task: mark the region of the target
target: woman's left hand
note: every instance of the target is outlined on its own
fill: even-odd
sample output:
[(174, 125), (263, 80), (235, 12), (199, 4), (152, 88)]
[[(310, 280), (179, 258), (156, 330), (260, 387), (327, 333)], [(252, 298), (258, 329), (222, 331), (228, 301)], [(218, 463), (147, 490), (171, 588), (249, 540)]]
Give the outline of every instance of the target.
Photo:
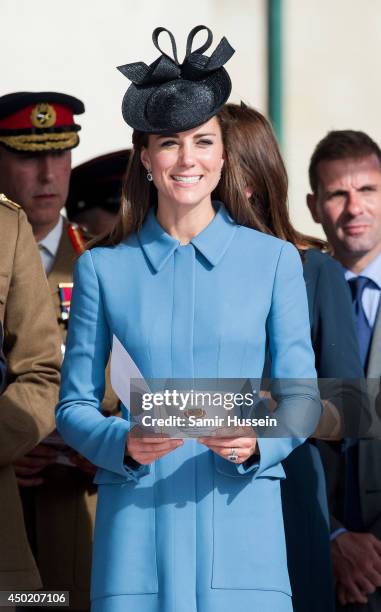
[[(225, 459), (237, 464), (240, 464), (246, 461), (255, 453), (257, 446), (257, 441), (255, 437), (234, 437), (236, 438), (228, 437), (208, 437), (204, 438), (199, 438), (198, 441), (206, 446), (211, 450)], [(236, 460), (232, 458), (236, 456)]]

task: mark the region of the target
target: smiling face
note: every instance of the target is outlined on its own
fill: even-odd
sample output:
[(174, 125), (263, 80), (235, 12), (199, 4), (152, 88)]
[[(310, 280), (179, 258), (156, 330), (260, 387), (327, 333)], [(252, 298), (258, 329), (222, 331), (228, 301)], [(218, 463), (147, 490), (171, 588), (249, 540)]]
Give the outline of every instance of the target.
[(27, 215), (37, 239), (44, 237), (58, 223), (60, 211), (65, 204), (68, 192), (71, 168), (71, 152), (67, 150), (60, 152), (54, 152), (27, 154), (13, 152), (1, 147), (0, 152), (0, 192), (4, 192), (8, 197), (21, 205)]
[(204, 204), (210, 205), (212, 192), (218, 184), (223, 164), (223, 146), (221, 130), (217, 119), (214, 117), (206, 123), (193, 129), (168, 136), (156, 135), (149, 135), (147, 147), (142, 149), (141, 160), (146, 169), (152, 173), (154, 183), (158, 192), (158, 206), (166, 207), (195, 206)]
[(363, 269), (381, 250), (381, 165), (376, 155), (372, 154), (361, 158), (351, 158), (320, 162), (317, 167), (319, 180), (318, 193), (307, 196), (307, 202), (314, 220), (322, 224), (328, 239), (334, 250), (335, 255), (346, 267), (351, 268), (359, 261)]

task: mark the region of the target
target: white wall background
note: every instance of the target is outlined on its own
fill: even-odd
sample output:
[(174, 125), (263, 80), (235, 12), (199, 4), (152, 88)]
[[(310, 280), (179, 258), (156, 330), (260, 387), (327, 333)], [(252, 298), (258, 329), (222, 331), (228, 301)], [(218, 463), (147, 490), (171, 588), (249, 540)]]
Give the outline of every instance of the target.
[[(57, 90), (75, 95), (85, 102), (87, 112), (79, 119), (82, 124), (81, 145), (73, 152), (74, 164), (100, 154), (130, 145), (130, 130), (123, 122), (120, 109), (121, 101), (129, 82), (115, 67), (121, 64), (140, 60), (150, 63), (159, 55), (151, 41), (152, 30), (160, 25), (172, 30), (178, 43), (179, 56), (184, 55), (187, 33), (197, 24), (207, 24), (214, 32), (214, 47), (224, 34), (237, 51), (227, 66), (233, 82), (232, 101), (243, 100), (263, 111), (266, 107), (266, 0), (51, 0), (41, 3), (30, 0), (0, 0), (0, 94), (21, 90)], [(308, 189), (307, 170), (309, 157), (318, 140), (330, 129), (352, 128), (364, 130), (381, 142), (381, 96), (380, 73), (381, 41), (381, 0), (284, 0), (284, 77), (285, 81), (284, 116), (285, 130), (284, 153), (290, 177), (290, 207), (295, 224), (303, 230), (319, 235), (319, 229), (311, 220), (305, 204), (305, 194)]]
[[(158, 26), (165, 26), (175, 34), (180, 62), (184, 54), (187, 35), (194, 25), (204, 24), (212, 29), (214, 36), (212, 51), (224, 34), (237, 52), (227, 65), (234, 85), (232, 99), (242, 99), (263, 109), (265, 105), (265, 82), (266, 76), (265, 55), (264, 0), (155, 0), (51, 0), (41, 3), (30, 0), (0, 0), (0, 94), (23, 90), (42, 91), (46, 90), (61, 91), (77, 96), (85, 102), (86, 114), (77, 119), (82, 124), (81, 145), (73, 151), (75, 164), (102, 153), (126, 147), (130, 145), (130, 130), (121, 117), (121, 100), (130, 82), (114, 67), (134, 61), (152, 62), (159, 54), (151, 40), (153, 29)], [(170, 50), (164, 33), (159, 42)], [(204, 34), (195, 40), (202, 42)]]
[(316, 144), (331, 129), (353, 129), (365, 131), (381, 145), (381, 0), (285, 0), (284, 22), (285, 42), (284, 72), (285, 76), (285, 144), (284, 151), (290, 178), (290, 205), (294, 222), (301, 229), (315, 234), (319, 231), (306, 210), (305, 195), (309, 188), (307, 174), (309, 159)]

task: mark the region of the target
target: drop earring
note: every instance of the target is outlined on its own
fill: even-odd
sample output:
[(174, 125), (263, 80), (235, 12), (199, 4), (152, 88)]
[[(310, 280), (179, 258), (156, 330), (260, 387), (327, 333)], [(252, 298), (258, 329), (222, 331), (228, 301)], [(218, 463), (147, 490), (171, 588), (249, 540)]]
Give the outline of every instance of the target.
[(148, 181), (153, 181), (153, 178), (151, 169), (149, 169), (147, 170), (147, 174), (146, 176)]

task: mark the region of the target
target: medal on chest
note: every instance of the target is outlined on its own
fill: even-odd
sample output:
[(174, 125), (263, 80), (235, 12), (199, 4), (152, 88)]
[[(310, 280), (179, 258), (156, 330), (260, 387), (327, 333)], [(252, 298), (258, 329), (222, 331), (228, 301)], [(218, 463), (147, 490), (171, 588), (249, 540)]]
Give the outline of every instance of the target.
[[(58, 284), (58, 293), (60, 312), (59, 323), (64, 325), (67, 330), (68, 321), (70, 314), (70, 309), (73, 287), (73, 282), (62, 282)], [(72, 246), (75, 252), (79, 256), (86, 250), (85, 241), (79, 228), (76, 224), (69, 224), (67, 228), (67, 232)]]

